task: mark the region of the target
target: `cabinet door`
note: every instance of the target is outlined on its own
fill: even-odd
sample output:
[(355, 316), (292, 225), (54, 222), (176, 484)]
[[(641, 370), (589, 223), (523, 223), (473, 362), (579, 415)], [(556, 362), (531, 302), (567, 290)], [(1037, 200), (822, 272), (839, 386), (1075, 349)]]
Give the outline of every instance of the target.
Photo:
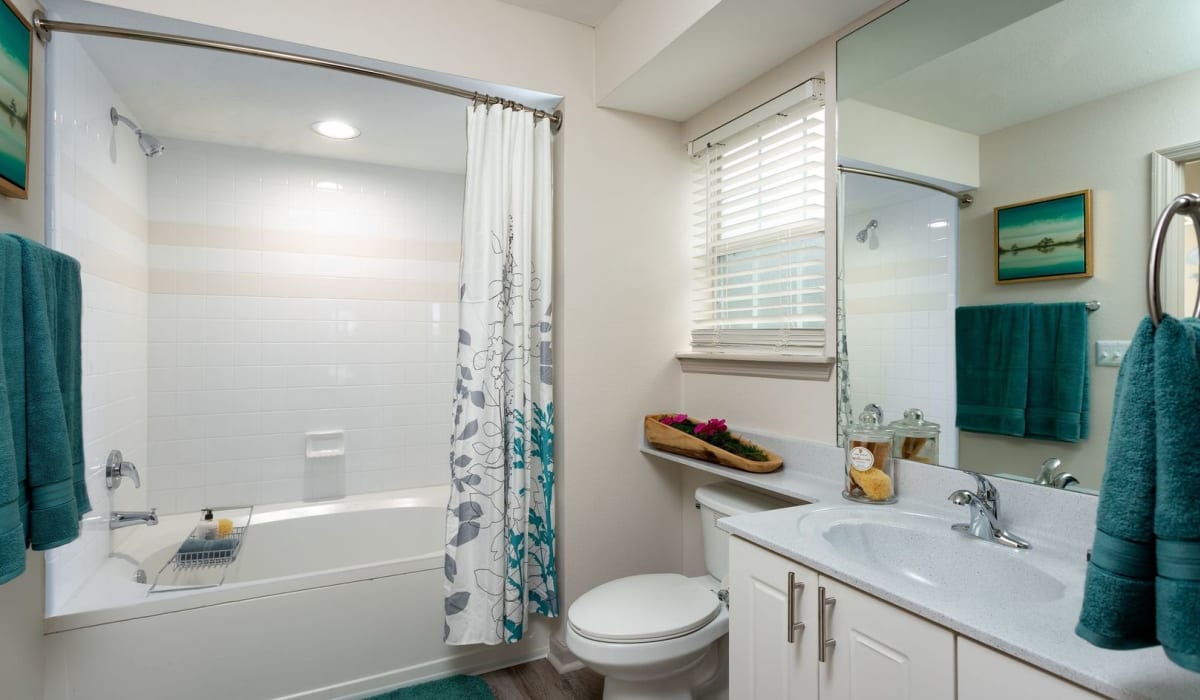
[(881, 698), (923, 700), (953, 700), (955, 696), (955, 641), (952, 632), (823, 575), (819, 579), (819, 585), (824, 587), (826, 600), (833, 599), (824, 609), (826, 638), (834, 640), (835, 645), (826, 649), (826, 661), (819, 666), (820, 700), (877, 700)]
[(958, 637), (958, 700), (1007, 700), (1011, 698), (1053, 698), (1057, 700), (1094, 700), (1102, 697), (1062, 679), (963, 637)]
[[(729, 628), (730, 700), (807, 700), (817, 698), (816, 657), (814, 641), (817, 633), (816, 616), (817, 574), (803, 566), (735, 537), (730, 539), (730, 623)], [(794, 621), (803, 623), (805, 628), (794, 630), (793, 641), (788, 642), (788, 620), (789, 596), (792, 600)], [(789, 573), (795, 586), (789, 587)]]

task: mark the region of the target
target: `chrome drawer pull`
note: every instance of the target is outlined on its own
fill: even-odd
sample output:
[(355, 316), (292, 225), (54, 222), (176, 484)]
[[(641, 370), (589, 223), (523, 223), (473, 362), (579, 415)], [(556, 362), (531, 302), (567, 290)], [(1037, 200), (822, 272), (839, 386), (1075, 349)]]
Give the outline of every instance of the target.
[(795, 621), (796, 613), (796, 602), (797, 596), (803, 593), (804, 588), (804, 584), (796, 582), (794, 572), (789, 572), (787, 586), (787, 641), (790, 645), (795, 642), (795, 632), (804, 630), (805, 623)]
[(819, 639), (818, 656), (819, 662), (824, 663), (827, 659), (827, 650), (836, 646), (836, 640), (826, 638), (826, 607), (832, 607), (836, 602), (836, 598), (826, 596), (826, 588), (821, 585), (818, 589), (818, 635)]

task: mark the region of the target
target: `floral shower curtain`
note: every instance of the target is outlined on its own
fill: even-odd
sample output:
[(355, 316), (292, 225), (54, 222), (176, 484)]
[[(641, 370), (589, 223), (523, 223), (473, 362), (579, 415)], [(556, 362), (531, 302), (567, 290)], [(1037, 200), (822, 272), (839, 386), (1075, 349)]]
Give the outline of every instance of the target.
[(558, 608), (553, 518), (553, 403), (551, 249), (552, 210), (551, 141), (549, 120), (535, 120), (531, 112), (473, 104), (468, 113), (468, 144), (459, 312), (460, 321), (451, 459), (451, 494), (448, 507), (445, 565), (445, 640), (448, 644), (513, 643), (521, 640), (528, 611), (555, 618)]

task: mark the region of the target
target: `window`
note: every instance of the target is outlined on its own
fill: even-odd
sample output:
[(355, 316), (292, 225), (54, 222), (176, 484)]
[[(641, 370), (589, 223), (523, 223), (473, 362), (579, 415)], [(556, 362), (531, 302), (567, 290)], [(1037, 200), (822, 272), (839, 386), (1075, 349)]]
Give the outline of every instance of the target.
[(825, 218), (825, 137), (823, 81), (814, 79), (692, 144), (700, 219), (695, 238), (692, 345), (694, 350), (787, 353), (806, 354), (824, 347), (826, 316)]

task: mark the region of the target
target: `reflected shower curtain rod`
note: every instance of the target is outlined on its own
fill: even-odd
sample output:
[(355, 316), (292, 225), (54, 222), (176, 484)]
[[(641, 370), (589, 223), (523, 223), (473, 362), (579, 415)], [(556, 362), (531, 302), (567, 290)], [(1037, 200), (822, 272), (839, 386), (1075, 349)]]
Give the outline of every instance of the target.
[(220, 41), (126, 28), (47, 19), (42, 10), (35, 10), (32, 17), (34, 31), (42, 43), (50, 42), (53, 31), (117, 38), (207, 49), (329, 69), (351, 74), (379, 79), (458, 97), (489, 105), (493, 104), (533, 113), (534, 117), (548, 119), (553, 132), (557, 133), (562, 128), (563, 114), (561, 110), (549, 112), (497, 97), (401, 74), (338, 61)]
[(974, 202), (974, 198), (971, 194), (957, 192), (933, 183), (898, 175), (855, 167), (838, 165), (838, 171), (840, 172), (881, 178), (918, 186), (938, 191), (953, 197), (958, 201), (959, 208), (965, 209)]

